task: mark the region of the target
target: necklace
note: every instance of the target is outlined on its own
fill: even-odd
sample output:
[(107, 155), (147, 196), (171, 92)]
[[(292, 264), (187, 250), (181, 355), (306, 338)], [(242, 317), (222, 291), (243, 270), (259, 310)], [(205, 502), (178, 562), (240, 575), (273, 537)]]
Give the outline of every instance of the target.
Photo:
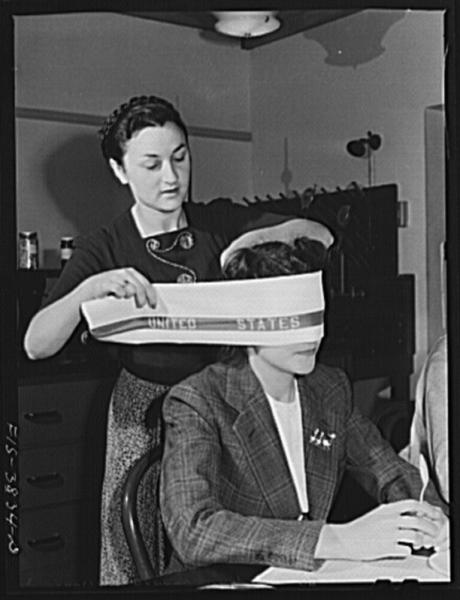
[(195, 240), (193, 235), (190, 231), (186, 231), (178, 234), (173, 241), (168, 247), (161, 249), (160, 241), (154, 238), (149, 238), (146, 242), (147, 250), (151, 253), (153, 252), (163, 254), (168, 252), (172, 250), (179, 245), (182, 249), (187, 250), (193, 248), (195, 244)]

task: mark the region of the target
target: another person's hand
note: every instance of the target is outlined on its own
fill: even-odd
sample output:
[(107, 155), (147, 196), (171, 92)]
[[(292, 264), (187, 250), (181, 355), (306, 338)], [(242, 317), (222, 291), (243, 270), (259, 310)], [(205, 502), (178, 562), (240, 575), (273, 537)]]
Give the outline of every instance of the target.
[(424, 521), (427, 520), (437, 529), (434, 535), (430, 532), (423, 533), (420, 529), (417, 541), (412, 544), (414, 550), (422, 548), (437, 548), (444, 547), (448, 542), (449, 527), (448, 526), (448, 519), (441, 509), (426, 502), (418, 502), (418, 506), (413, 510), (409, 510), (404, 516), (420, 518)]
[(441, 510), (426, 503), (420, 503), (416, 500), (405, 500), (381, 505), (368, 513), (348, 523), (336, 525), (325, 525), (321, 531), (315, 555), (318, 558), (358, 560), (373, 560), (388, 557), (404, 557), (411, 554), (411, 547), (418, 548), (423, 546), (431, 547), (442, 538), (441, 532), (444, 522), (440, 514)]
[(449, 520), (439, 508), (441, 514), (440, 515), (440, 520), (441, 524), (439, 530), (439, 532), (434, 541), (433, 545), (436, 552), (441, 552), (450, 549), (450, 527)]
[(85, 295), (90, 299), (102, 298), (108, 295), (113, 295), (118, 298), (125, 298), (134, 297), (137, 307), (145, 306), (146, 303), (152, 307), (156, 306), (156, 292), (150, 281), (143, 275), (133, 268), (127, 267), (105, 271), (88, 277), (81, 285), (84, 289)]

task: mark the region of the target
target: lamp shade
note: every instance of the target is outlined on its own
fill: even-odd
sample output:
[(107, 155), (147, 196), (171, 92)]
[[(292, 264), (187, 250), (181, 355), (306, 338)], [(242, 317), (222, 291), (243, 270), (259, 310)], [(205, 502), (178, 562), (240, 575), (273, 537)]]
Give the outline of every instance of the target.
[(222, 34), (235, 37), (248, 38), (262, 36), (277, 30), (280, 26), (280, 22), (274, 15), (274, 11), (248, 11), (244, 12), (238, 11), (222, 11), (213, 13), (217, 20), (215, 26), (216, 31)]
[(382, 139), (380, 135), (372, 133), (371, 131), (367, 131), (367, 138), (363, 138), (352, 140), (348, 142), (346, 148), (349, 154), (356, 157), (369, 157), (370, 153), (379, 149), (382, 143)]
[(366, 154), (366, 140), (362, 139), (357, 140), (353, 140), (347, 143), (347, 150), (352, 156), (359, 157), (364, 157)]

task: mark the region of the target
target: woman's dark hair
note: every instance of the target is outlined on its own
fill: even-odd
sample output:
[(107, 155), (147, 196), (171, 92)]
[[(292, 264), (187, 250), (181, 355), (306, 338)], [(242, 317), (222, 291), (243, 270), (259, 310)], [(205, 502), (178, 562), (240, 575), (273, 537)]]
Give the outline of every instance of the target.
[(121, 165), (127, 143), (136, 132), (150, 126), (162, 126), (169, 121), (176, 124), (183, 133), (188, 144), (188, 134), (187, 129), (178, 111), (168, 100), (155, 96), (140, 96), (131, 98), (128, 102), (124, 103), (112, 112), (105, 121), (99, 132), (102, 152), (107, 162), (112, 158)]
[(249, 247), (237, 249), (228, 259), (223, 268), (224, 279), (247, 279), (291, 275), (318, 271), (324, 268), (327, 256), (327, 249), (321, 242), (305, 237), (299, 237), (291, 244), (279, 241), (266, 242)]
[[(232, 280), (261, 278), (291, 275), (313, 272), (323, 270), (326, 264), (328, 253), (327, 249), (321, 242), (305, 237), (299, 237), (291, 244), (279, 241), (272, 241), (238, 249), (228, 258), (223, 268), (224, 279)], [(240, 364), (246, 357), (246, 351), (244, 347), (236, 346), (226, 346), (221, 349), (220, 359), (225, 362), (230, 362), (234, 364)]]

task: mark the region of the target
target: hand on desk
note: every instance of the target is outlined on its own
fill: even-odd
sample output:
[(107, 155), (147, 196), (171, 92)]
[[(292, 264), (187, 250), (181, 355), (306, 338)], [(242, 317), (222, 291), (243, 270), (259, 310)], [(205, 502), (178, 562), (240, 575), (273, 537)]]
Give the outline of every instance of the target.
[(440, 547), (446, 543), (447, 519), (440, 509), (426, 503), (415, 500), (404, 500), (397, 502), (381, 505), (368, 513), (346, 524), (325, 524), (321, 531), (315, 553), (315, 558), (334, 559), (363, 560), (374, 560), (386, 557), (404, 557), (411, 554), (411, 546), (415, 549), (423, 547)]
[(449, 521), (447, 517), (442, 513), (443, 521), (439, 533), (437, 537), (434, 542), (434, 548), (436, 552), (442, 552), (447, 551), (450, 547), (450, 534)]

